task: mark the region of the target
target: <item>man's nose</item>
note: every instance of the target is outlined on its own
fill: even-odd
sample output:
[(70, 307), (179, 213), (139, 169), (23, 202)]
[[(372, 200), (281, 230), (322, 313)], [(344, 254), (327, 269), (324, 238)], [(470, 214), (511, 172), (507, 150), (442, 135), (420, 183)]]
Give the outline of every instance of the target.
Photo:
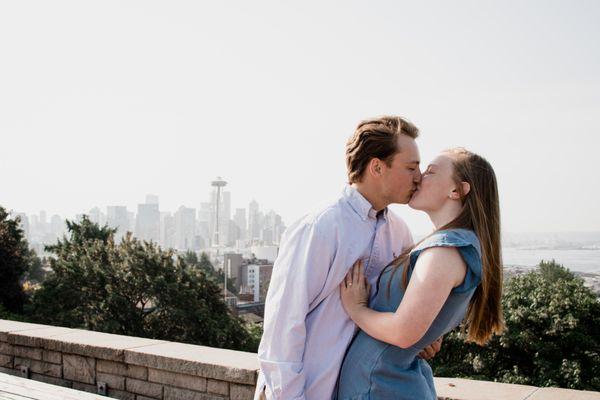
[(419, 183), (421, 182), (422, 174), (420, 170), (418, 168), (415, 173), (414, 180), (414, 182), (418, 184)]

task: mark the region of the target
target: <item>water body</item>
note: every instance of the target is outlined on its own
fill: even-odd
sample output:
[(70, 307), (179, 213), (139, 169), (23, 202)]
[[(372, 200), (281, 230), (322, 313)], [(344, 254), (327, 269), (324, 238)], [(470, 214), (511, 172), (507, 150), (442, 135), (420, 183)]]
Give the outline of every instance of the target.
[(521, 248), (505, 247), (503, 250), (503, 260), (505, 266), (535, 267), (542, 260), (548, 261), (553, 260), (571, 270), (574, 271), (590, 273), (600, 273), (600, 250), (591, 250), (575, 249), (571, 250), (559, 249), (525, 249)]

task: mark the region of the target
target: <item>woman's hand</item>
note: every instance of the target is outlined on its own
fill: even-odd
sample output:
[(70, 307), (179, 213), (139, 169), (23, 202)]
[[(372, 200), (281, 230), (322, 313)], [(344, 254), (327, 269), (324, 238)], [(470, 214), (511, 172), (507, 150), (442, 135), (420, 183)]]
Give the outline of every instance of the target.
[(346, 276), (344, 280), (340, 285), (340, 291), (342, 303), (346, 311), (351, 318), (354, 311), (362, 307), (368, 307), (368, 304), (371, 287), (364, 275), (363, 265), (361, 260), (358, 260), (352, 267)]

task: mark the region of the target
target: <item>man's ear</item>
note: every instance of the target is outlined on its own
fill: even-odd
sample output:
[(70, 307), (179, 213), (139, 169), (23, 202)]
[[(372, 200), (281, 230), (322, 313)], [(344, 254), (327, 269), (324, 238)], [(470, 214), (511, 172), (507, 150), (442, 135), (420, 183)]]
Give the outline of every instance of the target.
[(369, 161), (368, 168), (370, 174), (374, 176), (381, 176), (382, 172), (382, 164), (383, 164), (381, 160), (377, 158), (374, 158)]

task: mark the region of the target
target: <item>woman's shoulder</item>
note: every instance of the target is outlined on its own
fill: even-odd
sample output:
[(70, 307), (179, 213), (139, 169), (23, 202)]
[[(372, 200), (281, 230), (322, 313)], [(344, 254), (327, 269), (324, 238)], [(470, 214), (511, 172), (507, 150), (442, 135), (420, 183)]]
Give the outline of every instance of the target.
[(456, 228), (452, 229), (449, 229), (437, 231), (432, 234), (416, 246), (414, 250), (419, 252), (428, 248), (435, 247), (458, 247), (473, 246), (480, 255), (481, 251), (480, 244), (477, 236), (474, 231), (468, 229)]

